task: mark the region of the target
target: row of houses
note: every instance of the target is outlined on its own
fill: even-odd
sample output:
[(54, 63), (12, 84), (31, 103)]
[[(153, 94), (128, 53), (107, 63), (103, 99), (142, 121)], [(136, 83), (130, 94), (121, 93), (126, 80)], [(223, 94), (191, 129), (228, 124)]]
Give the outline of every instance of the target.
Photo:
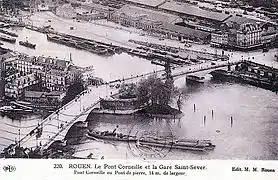
[(23, 96), (25, 91), (30, 91), (53, 92), (65, 92), (68, 86), (78, 80), (81, 81), (86, 81), (94, 76), (94, 70), (92, 66), (91, 67), (83, 68), (75, 66), (71, 61), (59, 60), (61, 59), (46, 57), (30, 57), (22, 54), (18, 54), (4, 60), (4, 66), (5, 72), (13, 72), (11, 73), (5, 73), (5, 96), (10, 98), (17, 99)]

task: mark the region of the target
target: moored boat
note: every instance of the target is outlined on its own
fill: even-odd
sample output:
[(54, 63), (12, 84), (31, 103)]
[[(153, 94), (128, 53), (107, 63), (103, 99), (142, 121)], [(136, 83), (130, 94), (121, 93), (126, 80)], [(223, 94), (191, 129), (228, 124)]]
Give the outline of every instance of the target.
[(3, 29), (0, 29), (0, 32), (4, 34), (6, 34), (13, 37), (18, 37), (18, 35), (12, 32), (7, 31)]
[(162, 147), (170, 148), (174, 149), (189, 150), (198, 151), (202, 151), (213, 150), (216, 146), (212, 144), (209, 140), (188, 140), (184, 139), (182, 140), (167, 138), (169, 139), (161, 138), (154, 138), (150, 137), (146, 138), (144, 136), (144, 139), (140, 139), (139, 142), (139, 144), (151, 146)]
[(190, 75), (186, 76), (186, 83), (191, 83), (189, 84), (196, 83), (204, 83), (205, 81), (205, 77), (201, 76), (201, 77), (194, 75)]
[(96, 138), (97, 139), (101, 139), (117, 141), (124, 141), (128, 142), (133, 141), (135, 142), (136, 141), (136, 137), (134, 136), (125, 135), (121, 133), (114, 133), (107, 131), (102, 132), (98, 131), (88, 131), (88, 135), (89, 139), (90, 137), (94, 139)]
[(3, 41), (11, 43), (15, 43), (16, 41), (16, 39), (14, 38), (12, 38), (5, 36), (0, 35), (0, 40)]
[(179, 139), (175, 139), (172, 137), (149, 137), (151, 136), (146, 137), (142, 137), (138, 138), (139, 137), (129, 135), (125, 135), (121, 133), (115, 133), (107, 131), (102, 132), (98, 131), (88, 131), (87, 136), (88, 137), (95, 140), (100, 139), (106, 140), (117, 141), (130, 142), (137, 143), (137, 145), (148, 146), (160, 147), (178, 149), (184, 150), (201, 151), (213, 150), (216, 146), (212, 144), (210, 140), (201, 140), (183, 139), (177, 140)]
[(20, 45), (30, 48), (35, 49), (36, 45), (37, 44), (33, 44), (29, 42), (27, 40), (25, 41), (19, 41), (19, 45)]

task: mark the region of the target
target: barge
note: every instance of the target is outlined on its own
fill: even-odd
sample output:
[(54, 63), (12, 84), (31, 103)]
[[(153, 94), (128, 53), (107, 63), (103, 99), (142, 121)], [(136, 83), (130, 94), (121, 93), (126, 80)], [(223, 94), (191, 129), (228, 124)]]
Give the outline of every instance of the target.
[(114, 133), (107, 131), (102, 132), (98, 131), (88, 131), (88, 134), (87, 134), (89, 138), (96, 139), (100, 139), (116, 141), (132, 142), (136, 142), (137, 141), (136, 136), (125, 135), (121, 133)]
[(241, 83), (243, 83), (258, 87), (275, 92), (277, 92), (278, 90), (278, 79), (274, 80), (276, 79), (271, 80), (267, 78), (262, 77), (258, 77), (253, 74), (249, 74), (246, 72), (234, 72), (223, 70), (215, 70), (210, 73), (213, 77), (213, 79), (223, 81), (231, 81)]
[(36, 44), (33, 44), (27, 41), (27, 40), (25, 41), (19, 41), (19, 45), (23, 46), (34, 49), (36, 48)]
[(0, 29), (0, 33), (1, 33), (14, 37), (18, 37), (18, 35), (12, 32), (7, 31), (3, 29)]
[(94, 54), (96, 54), (102, 56), (111, 56), (115, 54), (115, 52), (113, 49), (100, 45), (97, 44), (97, 43), (86, 41), (74, 39), (70, 37), (64, 36), (55, 35), (47, 34), (47, 40), (56, 43), (68, 46), (74, 48), (82, 50), (85, 50)]
[(11, 43), (15, 43), (16, 41), (16, 39), (15, 38), (11, 38), (6, 36), (0, 35), (0, 40), (3, 41)]
[(166, 148), (170, 148), (184, 150), (199, 151), (203, 151), (214, 150), (216, 146), (212, 144), (210, 140), (204, 140), (184, 139), (177, 139), (162, 137), (142, 137), (138, 138), (137, 136), (125, 135), (121, 133), (115, 133), (107, 131), (102, 132), (98, 131), (91, 131), (89, 130), (86, 137), (96, 140), (98, 139), (115, 141), (128, 142), (136, 143), (137, 145), (142, 146), (161, 147)]

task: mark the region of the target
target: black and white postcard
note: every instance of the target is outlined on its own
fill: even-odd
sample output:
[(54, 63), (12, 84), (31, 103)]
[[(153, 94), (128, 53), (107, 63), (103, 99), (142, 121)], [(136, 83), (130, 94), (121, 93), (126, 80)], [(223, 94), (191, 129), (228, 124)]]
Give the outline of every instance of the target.
[[(198, 177), (218, 160), (246, 160), (247, 165), (232, 164), (228, 166), (225, 161), (218, 164), (219, 171), (228, 167), (226, 171), (236, 178), (249, 176), (243, 172), (250, 172), (256, 178), (276, 179), (278, 175), (278, 119), (278, 0), (74, 0), (0, 0), (0, 157), (2, 158), (0, 174), (19, 171), (16, 164), (3, 163), (8, 159), (35, 160), (42, 159), (53, 162), (51, 168), (73, 170), (70, 175), (87, 173), (87, 169), (104, 172), (112, 170), (113, 175), (126, 179), (160, 177), (155, 170), (161, 170), (161, 177), (168, 178), (172, 175), (182, 179), (189, 170), (201, 172)], [(161, 159), (170, 162), (176, 160), (187, 160), (191, 164), (162, 164)], [(117, 165), (118, 161), (141, 161), (131, 166), (124, 163)], [(93, 162), (104, 162), (114, 160), (114, 164), (98, 164)], [(265, 164), (248, 165), (252, 162), (261, 162)], [(61, 163), (65, 159), (69, 160), (66, 166)], [(142, 169), (130, 173), (128, 169)], [(197, 164), (189, 160), (201, 160)], [(273, 163), (269, 167), (265, 161)], [(82, 160), (82, 164), (74, 163)]]

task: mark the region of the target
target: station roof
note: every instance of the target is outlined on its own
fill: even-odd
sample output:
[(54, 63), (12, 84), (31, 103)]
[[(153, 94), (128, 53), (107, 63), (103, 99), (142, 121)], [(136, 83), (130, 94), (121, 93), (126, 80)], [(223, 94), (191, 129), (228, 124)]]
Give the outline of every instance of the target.
[(164, 0), (125, 0), (128, 2), (137, 3), (138, 4), (145, 5), (153, 7), (155, 7), (163, 3), (164, 2), (166, 1)]
[(123, 13), (128, 16), (135, 17), (141, 17), (145, 19), (149, 19), (155, 21), (166, 22), (170, 23), (176, 21), (177, 19), (181, 19), (177, 16), (161, 12), (155, 11), (148, 9), (138, 7), (129, 5), (126, 5), (122, 7), (117, 13)]
[(240, 24), (248, 23), (255, 24), (260, 23), (258, 24), (263, 23), (263, 21), (252, 19), (246, 17), (234, 16), (233, 16), (224, 21), (224, 23), (229, 23), (227, 24), (231, 23), (235, 23)]
[(218, 21), (222, 22), (226, 20), (230, 15), (228, 15), (224, 13), (219, 13), (201, 9), (196, 6), (189, 4), (185, 3), (181, 3), (170, 1), (172, 2), (167, 2), (158, 7), (161, 9), (167, 10), (182, 14), (186, 15), (190, 15), (204, 18)]
[(204, 38), (205, 38), (211, 34), (208, 32), (206, 32), (190, 28), (189, 28), (182, 26), (177, 25), (168, 23), (164, 23), (164, 24), (160, 26), (163, 29), (174, 32), (181, 34), (185, 34), (191, 36), (203, 39)]

